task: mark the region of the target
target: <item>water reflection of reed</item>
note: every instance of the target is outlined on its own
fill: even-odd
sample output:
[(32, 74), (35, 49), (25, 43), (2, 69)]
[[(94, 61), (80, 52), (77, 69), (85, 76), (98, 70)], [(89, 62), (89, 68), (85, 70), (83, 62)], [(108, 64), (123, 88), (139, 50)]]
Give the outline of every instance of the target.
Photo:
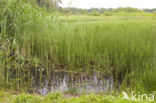
[(38, 92), (43, 95), (47, 94), (49, 92), (57, 92), (55, 91), (63, 92), (67, 91), (73, 88), (76, 88), (78, 92), (83, 93), (81, 92), (85, 92), (89, 93), (90, 92), (95, 93), (102, 92), (106, 92), (113, 89), (113, 78), (111, 77), (104, 77), (104, 75), (95, 72), (91, 73), (77, 73), (63, 72), (59, 71), (61, 72), (56, 71), (58, 72), (51, 72), (50, 75), (50, 79), (47, 78), (43, 76), (45, 78), (42, 78), (42, 82), (40, 82), (38, 81), (33, 84), (34, 85), (34, 89), (37, 93)]

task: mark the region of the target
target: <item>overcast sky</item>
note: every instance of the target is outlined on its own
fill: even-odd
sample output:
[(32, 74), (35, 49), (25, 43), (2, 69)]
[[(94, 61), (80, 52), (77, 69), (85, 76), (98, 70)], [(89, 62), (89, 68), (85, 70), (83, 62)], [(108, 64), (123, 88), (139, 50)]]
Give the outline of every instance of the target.
[(129, 6), (127, 7), (143, 8), (156, 8), (156, 0), (62, 0), (62, 4), (59, 6), (64, 7), (68, 7), (69, 3), (72, 2), (70, 6), (70, 7), (85, 8), (93, 8), (91, 7), (98, 8), (116, 8), (121, 7), (125, 7)]

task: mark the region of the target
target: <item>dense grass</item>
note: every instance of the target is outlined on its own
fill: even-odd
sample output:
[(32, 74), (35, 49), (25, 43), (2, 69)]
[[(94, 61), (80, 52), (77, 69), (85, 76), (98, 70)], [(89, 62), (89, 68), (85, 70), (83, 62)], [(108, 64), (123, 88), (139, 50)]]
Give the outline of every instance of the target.
[(55, 17), (53, 13), (49, 13), (45, 10), (36, 6), (33, 2), (27, 3), (23, 0), (5, 0), (0, 2), (0, 8), (2, 12), (0, 14), (0, 32), (1, 40), (0, 59), (1, 63), (0, 74), (1, 78), (0, 83), (1, 87), (6, 87), (11, 85), (15, 83), (18, 89), (26, 87), (25, 85), (28, 85), (32, 78), (29, 74), (30, 74), (31, 69), (45, 69), (47, 74), (50, 69), (61, 69), (79, 71), (79, 70), (88, 71), (96, 70), (100, 71), (104, 73), (108, 76), (113, 75), (116, 80), (122, 81), (123, 89), (128, 87), (134, 89), (141, 89), (145, 90), (152, 91), (156, 90), (155, 84), (156, 84), (156, 44), (155, 40), (156, 36), (156, 20), (151, 18), (151, 19), (128, 19), (114, 20), (96, 21), (90, 22), (92, 21), (75, 22), (61, 21)]
[(16, 95), (18, 94), (11, 94), (7, 92), (0, 91), (0, 102), (5, 103), (11, 102), (12, 103), (156, 103), (154, 102), (147, 102), (149, 101), (145, 102), (141, 101), (135, 102), (137, 101), (132, 101), (124, 99), (122, 99), (122, 95), (117, 96), (109, 95), (96, 95), (92, 94), (88, 95), (83, 95), (79, 97), (80, 96), (73, 97), (69, 95), (68, 97), (66, 94), (66, 96), (60, 93), (51, 93), (46, 96), (42, 96), (33, 94), (34, 95), (30, 94), (26, 94), (24, 93)]
[[(108, 75), (114, 75), (117, 79), (122, 80), (125, 84), (133, 87), (135, 85), (145, 86), (149, 86), (147, 82), (151, 81), (151, 85), (155, 85), (155, 78), (149, 76), (155, 76), (155, 36), (156, 31), (154, 30), (156, 21), (148, 20), (141, 20), (137, 21), (129, 20), (127, 21), (113, 21), (101, 22), (92, 22), (70, 23), (72, 24), (66, 23), (62, 24), (61, 29), (55, 33), (55, 38), (50, 45), (53, 51), (51, 52), (50, 57), (54, 59), (55, 64), (60, 65), (64, 68), (73, 69), (77, 69), (82, 68), (85, 70), (99, 70), (104, 72)], [(156, 88), (146, 87), (153, 90)]]

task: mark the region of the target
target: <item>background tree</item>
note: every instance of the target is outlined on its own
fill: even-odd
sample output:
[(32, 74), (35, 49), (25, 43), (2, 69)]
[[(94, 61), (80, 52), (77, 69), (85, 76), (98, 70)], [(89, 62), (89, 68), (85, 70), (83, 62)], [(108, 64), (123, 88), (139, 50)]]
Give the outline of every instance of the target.
[(61, 0), (36, 0), (38, 5), (40, 6), (44, 6), (49, 10), (55, 10), (59, 8), (59, 4), (62, 3)]

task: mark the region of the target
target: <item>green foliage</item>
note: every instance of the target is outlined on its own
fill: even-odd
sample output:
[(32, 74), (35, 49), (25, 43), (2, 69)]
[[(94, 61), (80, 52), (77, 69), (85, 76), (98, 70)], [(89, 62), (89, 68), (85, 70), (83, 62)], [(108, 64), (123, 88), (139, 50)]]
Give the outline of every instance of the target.
[[(15, 84), (13, 87), (17, 87), (18, 89), (26, 87), (30, 84), (32, 78), (30, 74), (31, 69), (39, 68), (40, 72), (40, 78), (42, 78), (42, 70), (46, 70), (47, 72), (51, 69), (66, 68), (64, 69), (78, 71), (79, 68), (84, 68), (84, 70), (98, 70), (108, 75), (108, 76), (113, 75), (116, 80), (122, 81), (122, 86), (125, 87), (130, 86), (128, 87), (136, 88), (141, 86), (143, 88), (149, 90), (149, 88), (155, 89), (155, 86), (150, 87), (150, 85), (155, 85), (155, 80), (153, 80), (156, 67), (156, 62), (155, 64), (156, 56), (156, 44), (155, 40), (156, 36), (156, 21), (151, 19), (135, 20), (130, 20), (125, 19), (119, 20), (115, 20), (105, 19), (105, 21), (87, 22), (71, 22), (63, 21), (65, 22), (58, 21), (57, 17), (53, 16), (53, 14), (50, 14), (45, 10), (37, 6), (31, 2), (27, 2), (24, 0), (4, 0), (0, 5), (0, 10), (3, 12), (0, 12), (0, 42), (1, 46), (0, 51), (0, 66), (1, 64), (0, 73), (1, 78), (0, 83), (3, 87), (8, 85)], [(99, 13), (95, 12), (96, 17)], [(127, 12), (131, 12), (132, 11), (128, 9)]]
[(54, 11), (59, 7), (59, 3), (61, 3), (61, 0), (36, 0), (38, 5), (42, 7), (44, 7), (49, 11)]
[[(110, 16), (110, 14), (112, 15), (116, 14), (120, 13), (118, 14), (122, 13), (127, 14), (127, 16), (130, 14), (138, 14), (138, 16), (142, 16), (142, 14), (151, 14), (152, 16), (152, 12), (153, 14), (156, 10), (156, 9), (140, 9), (129, 7), (124, 7), (126, 8), (121, 7), (117, 8), (113, 9), (115, 8), (99, 8), (101, 9), (97, 8), (85, 9), (76, 8), (70, 7), (72, 8), (61, 8), (59, 11), (61, 15), (66, 15), (66, 13), (69, 13), (71, 15), (90, 15), (94, 16), (98, 14), (98, 15), (102, 15), (101, 14), (106, 16)], [(122, 15), (120, 16), (125, 16), (123, 15)]]
[[(34, 2), (28, 2), (27, 4), (25, 0), (4, 0), (0, 7), (1, 7), (0, 10), (2, 10), (0, 17), (1, 18), (0, 27), (0, 46), (1, 44), (0, 51), (0, 59), (1, 63), (0, 64), (1, 66), (0, 71), (2, 72), (1, 77), (0, 83), (1, 87), (12, 87), (12, 88), (16, 87), (19, 89), (27, 84), (27, 80), (28, 80), (28, 85), (31, 79), (30, 71), (27, 71), (26, 68), (28, 69), (32, 68), (32, 64), (34, 66), (36, 67), (36, 63), (35, 66), (32, 61), (34, 60), (33, 57), (37, 56), (32, 54), (37, 51), (35, 51), (36, 47), (33, 42), (39, 42), (37, 41), (33, 41), (33, 38), (38, 34), (40, 29), (40, 34), (44, 34), (44, 27), (48, 28), (52, 28), (54, 19), (53, 21), (53, 15), (48, 13), (43, 9), (38, 7)], [(14, 86), (9, 85), (14, 83)], [(27, 42), (31, 42), (31, 46), (29, 43)], [(24, 80), (24, 84), (22, 81)]]
[(49, 93), (46, 97), (46, 99), (47, 101), (55, 103), (60, 102), (63, 100), (62, 94), (58, 92), (54, 93)]
[[(50, 93), (50, 95), (44, 96), (38, 96), (34, 94), (35, 95), (31, 94), (26, 94), (22, 93), (24, 94), (14, 95), (10, 95), (10, 93), (4, 92), (1, 91), (0, 94), (4, 94), (8, 96), (7, 98), (5, 97), (0, 95), (1, 99), (0, 97), (0, 102), (5, 103), (11, 102), (12, 103), (139, 103), (141, 102), (136, 102), (122, 99), (122, 96), (118, 95), (120, 96), (104, 95), (96, 95), (92, 94), (88, 95), (83, 95), (79, 97), (73, 97), (65, 98), (61, 95), (60, 94), (60, 93)], [(57, 97), (57, 98), (53, 98), (53, 97)], [(57, 94), (57, 96), (55, 95)], [(142, 103), (144, 103), (143, 101)], [(146, 103), (148, 103), (147, 101)]]
[(143, 84), (145, 87), (146, 91), (152, 92), (156, 90), (156, 85), (155, 87), (156, 83), (156, 71), (154, 69), (150, 71), (147, 72), (149, 73), (145, 73), (143, 77)]
[(113, 11), (118, 12), (128, 12), (126, 13), (135, 12), (141, 12), (143, 11), (136, 8), (133, 8), (129, 7), (125, 8), (119, 7), (121, 8), (117, 8), (117, 9)]
[(113, 14), (110, 12), (106, 11), (102, 14), (105, 16), (111, 16)]
[(91, 15), (94, 16), (100, 16), (100, 13), (99, 12), (94, 10)]

